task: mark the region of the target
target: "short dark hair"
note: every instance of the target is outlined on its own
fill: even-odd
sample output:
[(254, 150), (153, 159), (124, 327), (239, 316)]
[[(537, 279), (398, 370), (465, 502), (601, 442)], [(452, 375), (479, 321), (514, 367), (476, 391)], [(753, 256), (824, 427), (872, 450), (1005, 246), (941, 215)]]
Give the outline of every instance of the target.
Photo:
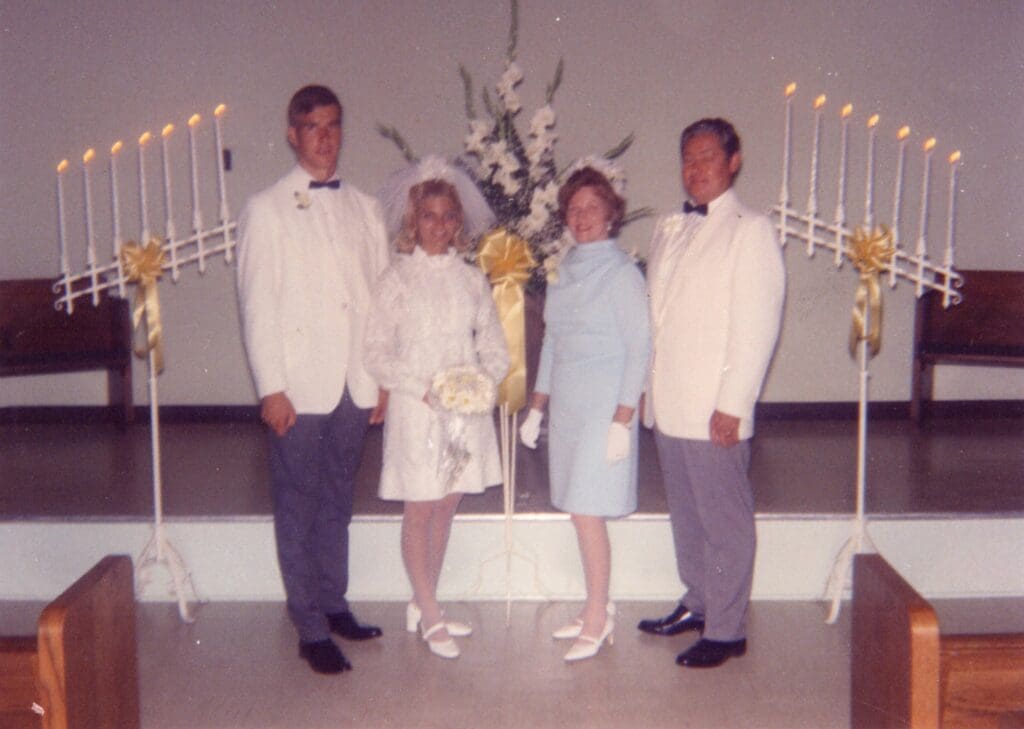
[(343, 108), (337, 96), (330, 88), (320, 85), (307, 85), (299, 90), (292, 96), (287, 109), (288, 127), (295, 127), (299, 122), (300, 117), (310, 113), (314, 108), (328, 106), (336, 106), (340, 113)]
[(569, 204), (576, 193), (585, 187), (591, 187), (608, 208), (609, 212), (609, 236), (616, 237), (621, 228), (625, 213), (626, 202), (624, 198), (617, 194), (604, 174), (592, 167), (586, 166), (573, 173), (558, 191), (559, 214), (564, 222)]
[(684, 129), (680, 138), (680, 154), (682, 154), (687, 143), (695, 136), (708, 133), (716, 136), (727, 158), (731, 159), (735, 154), (741, 152), (741, 140), (733, 125), (728, 121), (722, 118), (703, 118), (691, 124)]

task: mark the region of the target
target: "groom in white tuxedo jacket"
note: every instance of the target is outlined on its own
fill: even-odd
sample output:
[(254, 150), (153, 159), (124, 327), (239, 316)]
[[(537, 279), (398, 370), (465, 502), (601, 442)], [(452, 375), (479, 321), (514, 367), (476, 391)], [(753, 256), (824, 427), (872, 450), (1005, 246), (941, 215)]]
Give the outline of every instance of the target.
[(669, 616), (640, 622), (639, 630), (660, 635), (671, 635), (699, 630), (703, 638), (677, 657), (679, 665), (700, 668), (714, 667), (746, 651), (745, 621), (751, 588), (756, 544), (753, 493), (747, 474), (756, 403), (779, 333), (785, 284), (782, 256), (769, 219), (741, 204), (731, 186), (741, 166), (740, 140), (731, 124), (723, 119), (703, 119), (687, 127), (681, 136), (682, 182), (689, 198), (682, 211), (660, 219), (651, 245), (648, 278), (653, 339), (652, 366), (645, 401), (645, 425), (653, 426), (670, 513), (679, 575), (688, 592)]
[(245, 346), (260, 403), (262, 420), (269, 428), (271, 483), (278, 557), (290, 616), (300, 636), (299, 654), (319, 673), (337, 673), (352, 667), (328, 635), (330, 631), (356, 641), (381, 635), (380, 628), (358, 624), (345, 599), (348, 579), (348, 527), (351, 519), (353, 486), (368, 424), (381, 421), (386, 398), (362, 366), (363, 331), (372, 286), (388, 259), (386, 235), (377, 201), (335, 177), (342, 136), (342, 107), (336, 95), (324, 86), (308, 86), (296, 92), (289, 103), (287, 137), (297, 157), (297, 165), (276, 183), (250, 199), (240, 219), (237, 281)]

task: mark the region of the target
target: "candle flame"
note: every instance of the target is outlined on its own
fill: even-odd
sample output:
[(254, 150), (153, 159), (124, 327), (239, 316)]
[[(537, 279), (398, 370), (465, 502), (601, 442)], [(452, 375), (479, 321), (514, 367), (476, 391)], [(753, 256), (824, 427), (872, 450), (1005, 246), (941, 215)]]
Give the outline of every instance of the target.
[(827, 98), (825, 94), (820, 94), (814, 101), (813, 106), (814, 110), (818, 110), (822, 108), (826, 102)]
[(932, 137), (924, 142), (923, 147), (924, 152), (931, 152), (936, 145), (936, 138)]
[(798, 85), (794, 82), (790, 82), (785, 88), (785, 97), (789, 98), (794, 95)]
[(848, 103), (842, 108), (841, 113), (841, 118), (845, 119), (849, 117), (852, 113), (853, 107), (852, 103)]
[(219, 118), (219, 117), (223, 116), (227, 109), (225, 104), (221, 103), (216, 107), (214, 111), (214, 115)]
[(869, 129), (874, 128), (878, 124), (880, 117), (878, 114), (873, 114), (867, 121), (867, 126)]
[(111, 155), (116, 155), (122, 150), (123, 144), (121, 140), (117, 140), (111, 148)]
[(949, 162), (952, 166), (957, 163), (961, 160), (961, 154), (960, 150), (955, 150), (949, 157)]
[(95, 152), (93, 148), (89, 148), (83, 156), (83, 164), (88, 164), (95, 156)]
[(58, 174), (62, 174), (68, 169), (69, 163), (67, 159), (64, 159), (58, 164), (57, 169)]
[(174, 124), (168, 123), (162, 130), (161, 134), (163, 138), (168, 138), (174, 130)]
[(141, 147), (148, 143), (152, 139), (152, 135), (149, 131), (145, 131), (139, 138), (138, 142)]
[(903, 126), (898, 130), (897, 135), (897, 139), (900, 141), (905, 140), (909, 135), (911, 130), (909, 126)]
[(199, 124), (201, 120), (201, 116), (198, 114), (193, 114), (188, 121), (188, 127), (193, 128)]

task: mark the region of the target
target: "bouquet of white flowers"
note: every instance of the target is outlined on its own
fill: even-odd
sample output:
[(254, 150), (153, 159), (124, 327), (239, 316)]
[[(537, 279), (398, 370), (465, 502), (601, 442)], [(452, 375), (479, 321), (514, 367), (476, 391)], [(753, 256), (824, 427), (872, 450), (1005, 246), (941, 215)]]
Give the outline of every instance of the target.
[(471, 458), (466, 441), (466, 424), (468, 418), (489, 416), (495, 405), (497, 391), (496, 382), (476, 365), (459, 365), (442, 370), (432, 380), (428, 395), (431, 406), (439, 413), (443, 441), (438, 466), (438, 475), (448, 488), (458, 479)]

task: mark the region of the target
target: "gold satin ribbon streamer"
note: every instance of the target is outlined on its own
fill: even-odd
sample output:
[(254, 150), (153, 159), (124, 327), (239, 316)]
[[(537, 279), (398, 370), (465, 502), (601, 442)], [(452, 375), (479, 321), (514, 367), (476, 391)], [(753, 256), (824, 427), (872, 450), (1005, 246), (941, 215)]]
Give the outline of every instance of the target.
[(152, 350), (154, 369), (158, 375), (164, 368), (162, 340), (162, 327), (157, 286), (165, 260), (165, 255), (159, 239), (154, 237), (144, 247), (133, 241), (125, 242), (121, 249), (121, 260), (124, 273), (127, 282), (136, 284), (132, 316), (134, 329), (139, 332), (145, 314), (146, 340), (145, 346), (134, 346), (136, 356), (143, 358)]
[(858, 343), (866, 339), (871, 357), (876, 356), (880, 350), (882, 322), (882, 309), (881, 288), (879, 284), (879, 274), (891, 261), (895, 251), (892, 242), (891, 230), (884, 226), (878, 226), (870, 234), (862, 228), (858, 228), (850, 240), (848, 256), (860, 272), (860, 281), (855, 296), (855, 302), (852, 312), (852, 322), (849, 339), (850, 354), (855, 357)]
[(498, 403), (507, 405), (512, 413), (519, 410), (526, 404), (526, 360), (524, 287), (536, 265), (527, 242), (501, 226), (485, 235), (481, 240), (477, 254), (478, 264), (487, 275), (492, 287), (492, 294), (505, 335), (510, 358), (509, 372), (498, 388)]

